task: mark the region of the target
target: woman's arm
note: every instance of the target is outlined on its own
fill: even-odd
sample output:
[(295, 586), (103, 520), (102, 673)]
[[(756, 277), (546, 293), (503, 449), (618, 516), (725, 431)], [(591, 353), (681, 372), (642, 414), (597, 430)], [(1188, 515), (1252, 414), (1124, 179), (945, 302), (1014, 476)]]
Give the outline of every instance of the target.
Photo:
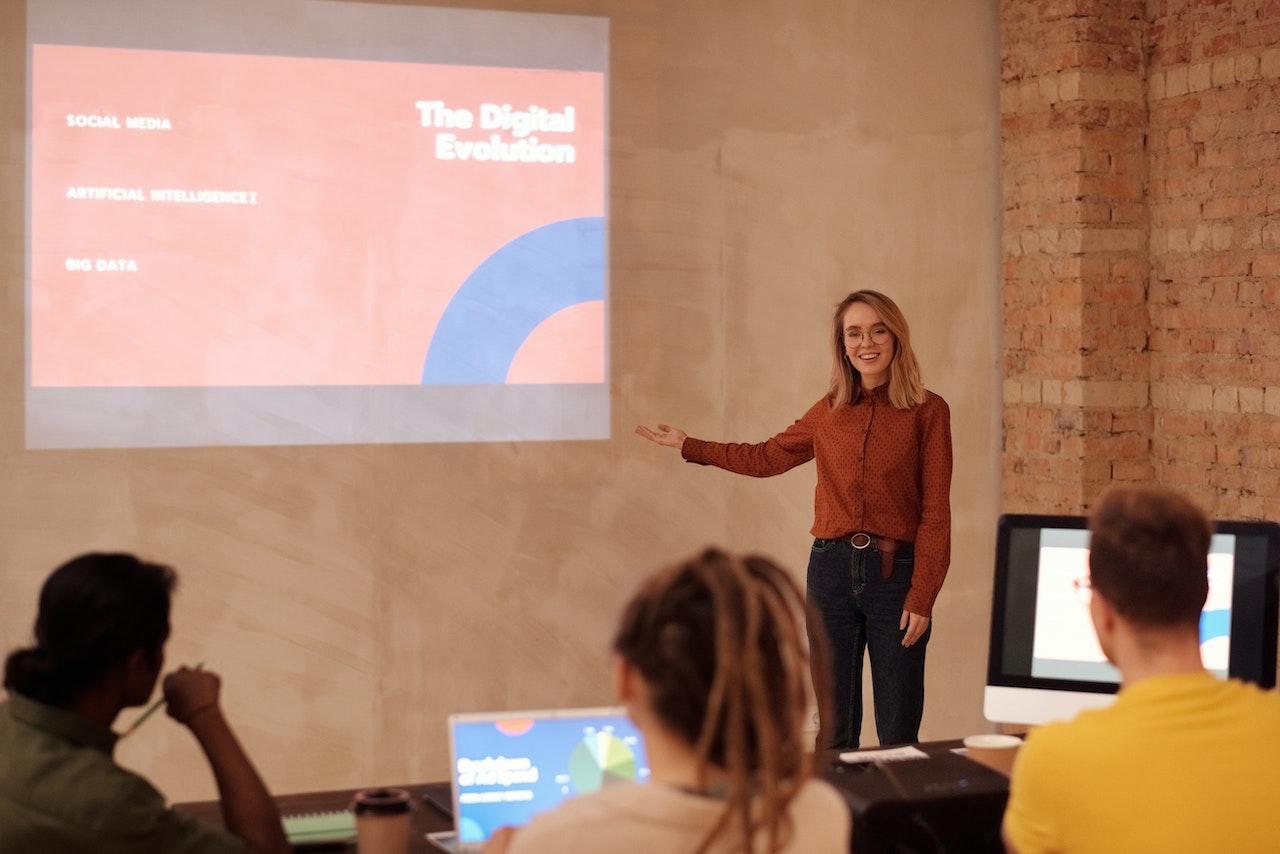
[(697, 464), (712, 465), (735, 473), (757, 477), (767, 477), (783, 473), (814, 458), (813, 424), (828, 405), (824, 397), (788, 429), (763, 442), (757, 443), (722, 443), (692, 438), (682, 431), (660, 423), (657, 431), (641, 426), (635, 430), (638, 434), (660, 445), (679, 448), (684, 459)]
[(904, 604), (904, 611), (928, 618), (949, 568), (951, 539), (950, 489), (952, 474), (952, 450), (949, 407), (942, 398), (935, 395), (926, 404), (922, 414), (920, 444), (920, 479), (921, 513), (915, 543), (915, 565), (911, 587)]

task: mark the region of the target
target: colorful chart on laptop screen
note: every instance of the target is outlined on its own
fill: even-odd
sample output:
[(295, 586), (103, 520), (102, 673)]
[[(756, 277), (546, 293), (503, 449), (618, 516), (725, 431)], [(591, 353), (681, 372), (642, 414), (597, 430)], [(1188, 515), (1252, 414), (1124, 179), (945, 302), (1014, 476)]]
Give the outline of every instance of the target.
[(569, 797), (589, 794), (607, 786), (647, 780), (649, 772), (640, 733), (624, 715), (595, 715), (585, 716), (455, 721), (453, 727), (456, 795), (460, 841), (468, 843), (481, 842), (503, 825), (519, 826)]
[(635, 753), (627, 743), (612, 732), (599, 731), (588, 735), (574, 748), (569, 765), (569, 777), (573, 788), (578, 794), (592, 792), (612, 783), (632, 781), (636, 778), (637, 766)]

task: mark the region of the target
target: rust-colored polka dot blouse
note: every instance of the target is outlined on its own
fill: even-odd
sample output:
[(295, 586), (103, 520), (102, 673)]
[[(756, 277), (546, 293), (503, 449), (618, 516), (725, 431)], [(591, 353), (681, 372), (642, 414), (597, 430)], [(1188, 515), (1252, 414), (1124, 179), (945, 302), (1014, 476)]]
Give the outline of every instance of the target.
[(905, 609), (928, 617), (950, 565), (950, 487), (952, 464), (949, 407), (942, 397), (927, 391), (925, 402), (908, 410), (896, 409), (888, 400), (886, 383), (848, 405), (832, 409), (828, 398), (821, 399), (787, 430), (762, 443), (721, 443), (689, 438), (682, 445), (682, 456), (690, 462), (712, 465), (740, 474), (761, 477), (774, 476), (816, 458), (815, 522), (811, 531), (816, 538), (834, 538), (862, 531), (915, 544), (915, 565), (912, 584), (905, 601)]

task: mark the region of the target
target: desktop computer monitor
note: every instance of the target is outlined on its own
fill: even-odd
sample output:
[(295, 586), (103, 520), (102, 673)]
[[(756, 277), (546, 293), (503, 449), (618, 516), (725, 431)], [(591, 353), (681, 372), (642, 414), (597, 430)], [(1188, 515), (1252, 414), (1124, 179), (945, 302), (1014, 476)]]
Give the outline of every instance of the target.
[[(984, 699), (984, 715), (993, 722), (1034, 724), (1069, 718), (1081, 710), (1109, 705), (1118, 689), (1119, 672), (1107, 662), (1099, 646), (1089, 616), (1087, 583), (1089, 536), (1086, 518), (1077, 516), (1005, 515), (999, 520), (987, 684)], [(1201, 654), (1207, 670), (1219, 676), (1237, 678), (1270, 688), (1275, 686), (1277, 645), (1277, 573), (1280, 562), (1280, 525), (1271, 522), (1216, 522), (1208, 561), (1209, 591), (1200, 623)]]

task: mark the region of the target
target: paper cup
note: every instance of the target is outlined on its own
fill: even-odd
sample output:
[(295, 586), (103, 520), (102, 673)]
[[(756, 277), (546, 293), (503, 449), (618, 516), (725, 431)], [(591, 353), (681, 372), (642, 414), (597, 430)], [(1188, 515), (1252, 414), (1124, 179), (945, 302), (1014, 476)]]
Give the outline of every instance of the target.
[(1011, 774), (1017, 752), (1022, 743), (1021, 739), (1015, 736), (998, 734), (983, 734), (966, 737), (963, 742), (968, 758), (1007, 776)]
[(359, 854), (405, 854), (408, 849), (410, 834), (410, 815), (412, 807), (410, 794), (402, 789), (384, 789), (363, 790), (356, 794), (353, 803), (353, 808), (356, 815), (358, 847)]

